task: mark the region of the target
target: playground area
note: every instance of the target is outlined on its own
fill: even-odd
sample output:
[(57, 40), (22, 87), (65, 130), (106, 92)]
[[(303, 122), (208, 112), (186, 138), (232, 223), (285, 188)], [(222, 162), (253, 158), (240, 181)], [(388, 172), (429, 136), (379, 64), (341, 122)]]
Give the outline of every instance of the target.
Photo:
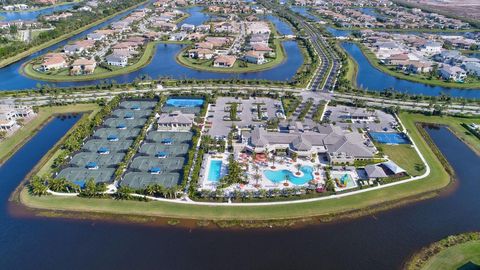
[(358, 185), (356, 181), (358, 178), (358, 176), (355, 171), (331, 171), (330, 174), (331, 179), (334, 181), (335, 185), (335, 190), (338, 191), (346, 190), (354, 188), (356, 188)]

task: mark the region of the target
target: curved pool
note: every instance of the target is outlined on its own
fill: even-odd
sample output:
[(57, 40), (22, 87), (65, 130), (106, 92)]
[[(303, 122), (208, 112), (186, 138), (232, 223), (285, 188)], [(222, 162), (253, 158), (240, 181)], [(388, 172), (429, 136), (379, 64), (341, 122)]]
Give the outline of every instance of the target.
[(279, 183), (285, 181), (288, 177), (288, 181), (296, 185), (301, 185), (305, 184), (314, 179), (313, 174), (313, 167), (309, 166), (301, 166), (300, 171), (304, 174), (301, 176), (296, 176), (295, 173), (290, 170), (285, 169), (283, 170), (266, 170), (263, 172), (266, 178), (271, 181), (275, 183)]

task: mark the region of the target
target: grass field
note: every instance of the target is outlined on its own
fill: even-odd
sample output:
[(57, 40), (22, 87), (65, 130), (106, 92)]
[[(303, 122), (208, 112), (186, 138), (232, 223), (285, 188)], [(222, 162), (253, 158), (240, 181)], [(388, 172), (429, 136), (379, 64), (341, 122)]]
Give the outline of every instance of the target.
[[(425, 270), (442, 270), (459, 269), (468, 263), (472, 263), (477, 265), (477, 267), (480, 266), (480, 241), (473, 241), (453, 246), (442, 251), (429, 260), (422, 269)], [(464, 268), (467, 269), (479, 269), (477, 268)]]
[(413, 176), (417, 176), (423, 174), (426, 169), (421, 167), (423, 163), (413, 147), (409, 144), (397, 145), (391, 145), (381, 144), (381, 149), (382, 147), (384, 153), (389, 156), (389, 158), (402, 168), (406, 170), (409, 175)]
[(365, 211), (370, 207), (381, 205), (407, 198), (431, 197), (438, 190), (446, 186), (450, 181), (450, 177), (439, 160), (421, 137), (415, 125), (417, 119), (416, 115), (405, 113), (400, 116), (406, 127), (410, 131), (412, 138), (417, 144), (432, 169), (430, 175), (424, 179), (378, 190), (332, 200), (328, 200), (295, 204), (267, 206), (255, 206), (251, 207), (243, 206), (228, 207), (222, 206), (208, 206), (190, 205), (162, 202), (119, 201), (108, 199), (93, 199), (56, 197), (52, 196), (36, 197), (30, 195), (25, 188), (20, 194), (20, 201), (27, 206), (33, 208), (55, 210), (64, 210), (116, 214), (138, 215), (190, 219), (223, 220), (273, 220), (325, 216), (331, 217), (338, 214), (356, 210)]
[(96, 104), (77, 104), (75, 105), (60, 106), (50, 107), (42, 107), (40, 108), (37, 116), (23, 127), (17, 131), (14, 135), (9, 137), (0, 143), (0, 164), (3, 163), (21, 147), (25, 143), (45, 124), (55, 115), (58, 114), (78, 112), (95, 111), (99, 110), (99, 106)]
[(389, 67), (380, 64), (376, 56), (366, 47), (362, 43), (355, 42), (361, 50), (364, 55), (368, 60), (372, 66), (381, 71), (385, 73), (398, 78), (415, 82), (422, 83), (428, 85), (432, 85), (444, 87), (458, 88), (469, 89), (473, 89), (480, 88), (480, 81), (477, 79), (472, 79), (472, 75), (468, 77), (465, 83), (448, 82), (435, 78), (430, 80), (419, 75), (407, 75), (401, 72), (394, 70), (389, 69)]
[(56, 38), (37, 46), (31, 48), (23, 52), (11, 57), (4, 59), (0, 61), (0, 68), (4, 67), (20, 60), (40, 50), (44, 49), (73, 36), (89, 29), (90, 28), (110, 19), (124, 12), (135, 8), (143, 4), (148, 1), (140, 3), (127, 9), (116, 13), (94, 22), (78, 29), (60, 36)]

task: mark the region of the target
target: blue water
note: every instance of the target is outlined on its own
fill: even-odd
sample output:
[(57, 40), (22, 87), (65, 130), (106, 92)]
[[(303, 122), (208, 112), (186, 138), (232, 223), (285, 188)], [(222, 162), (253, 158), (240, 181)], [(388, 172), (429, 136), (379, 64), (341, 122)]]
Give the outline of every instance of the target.
[(48, 15), (58, 11), (68, 10), (72, 8), (75, 4), (65, 4), (67, 5), (56, 6), (39, 10), (32, 11), (28, 11), (8, 12), (4, 11), (0, 12), (0, 17), (3, 17), (0, 21), (27, 20), (35, 20), (40, 16), (44, 15)]
[(295, 12), (303, 16), (316, 22), (320, 21), (320, 19), (312, 14), (308, 11), (308, 8), (301, 6), (291, 6), (290, 9)]
[(187, 99), (173, 98), (169, 98), (168, 100), (167, 98), (166, 105), (167, 105), (175, 107), (200, 107), (204, 104), (204, 100), (202, 99)]
[(217, 182), (220, 180), (221, 176), (222, 161), (220, 160), (210, 160), (210, 165), (208, 175), (208, 180), (212, 182)]
[(337, 178), (339, 181), (340, 182), (344, 181), (343, 185), (344, 184), (346, 184), (345, 188), (351, 188), (356, 186), (355, 183), (350, 174), (342, 173), (337, 173), (335, 172), (330, 175), (335, 182)]
[(282, 20), (278, 17), (273, 15), (268, 15), (264, 17), (271, 21), (274, 25), (279, 33), (279, 34), (284, 35), (292, 35), (294, 34), (293, 30), (289, 24)]
[(334, 28), (330, 26), (328, 26), (327, 25), (326, 30), (334, 36), (337, 37), (346, 37), (352, 34), (352, 31), (350, 30), (343, 30)]
[(398, 133), (376, 132), (369, 132), (369, 134), (372, 138), (375, 141), (379, 143), (386, 144), (410, 144), (410, 142), (406, 135), (402, 133)]
[(400, 92), (404, 92), (410, 94), (419, 94), (431, 96), (436, 96), (444, 94), (456, 97), (473, 98), (477, 99), (480, 98), (480, 89), (468, 89), (448, 88), (436, 86), (431, 86), (423, 84), (400, 79), (394, 77), (378, 70), (370, 64), (367, 58), (363, 54), (358, 46), (352, 43), (342, 43), (342, 47), (353, 57), (358, 64), (357, 86), (368, 90), (379, 91), (383, 91), (386, 89), (391, 87)]
[[(289, 170), (275, 170), (277, 171), (270, 170), (266, 170), (264, 171), (264, 175), (271, 181), (275, 183), (280, 183), (285, 181), (288, 175), (288, 181), (296, 185), (302, 185), (309, 182), (309, 181), (313, 180), (313, 167), (309, 166), (303, 166), (299, 169), (304, 174), (300, 177), (296, 176), (295, 173)], [(296, 169), (294, 169), (295, 171), (296, 173)]]
[(207, 14), (202, 12), (203, 7), (198, 6), (187, 8), (181, 10), (190, 14), (190, 16), (184, 20), (183, 20), (177, 24), (179, 25), (186, 24), (192, 24), (196, 26), (197, 26), (204, 23), (205, 22), (210, 19), (210, 15)]

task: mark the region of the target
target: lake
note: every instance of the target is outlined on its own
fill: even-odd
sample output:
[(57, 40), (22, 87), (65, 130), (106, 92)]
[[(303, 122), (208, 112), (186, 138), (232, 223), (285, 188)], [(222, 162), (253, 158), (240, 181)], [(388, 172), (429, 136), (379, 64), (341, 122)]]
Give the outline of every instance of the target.
[[(130, 12), (127, 12), (82, 33), (65, 41), (38, 52), (33, 55), (11, 65), (0, 69), (0, 90), (16, 90), (33, 89), (43, 84), (59, 87), (85, 86), (98, 84), (107, 80), (114, 80), (118, 83), (129, 83), (140, 77), (147, 75), (154, 79), (167, 76), (172, 78), (179, 79), (191, 78), (192, 79), (227, 79), (232, 78), (254, 80), (288, 81), (294, 76), (303, 63), (304, 59), (297, 42), (295, 41), (286, 41), (282, 42), (287, 56), (284, 62), (273, 68), (263, 71), (244, 73), (224, 73), (203, 71), (199, 71), (185, 67), (176, 62), (175, 57), (185, 45), (173, 44), (160, 44), (156, 47), (156, 51), (151, 63), (136, 71), (126, 74), (115, 76), (107, 79), (76, 82), (63, 82), (55, 83), (29, 78), (21, 74), (20, 70), (23, 65), (34, 58), (42, 55), (48, 52), (64, 46), (68, 41), (72, 41), (83, 37), (97, 29), (104, 27), (114, 21), (119, 20)], [(201, 7), (191, 7), (184, 10), (192, 15), (179, 24), (187, 23), (198, 25), (203, 23), (211, 17), (203, 13)], [(280, 34), (287, 35), (294, 33), (290, 25), (275, 16), (270, 15), (265, 17), (272, 22), (277, 28)]]
[(164, 269), (215, 269), (224, 264), (229, 269), (311, 269), (320, 267), (327, 269), (399, 269), (405, 259), (418, 249), (449, 235), (467, 231), (480, 230), (480, 209), (478, 166), (480, 158), (446, 128), (433, 128), (426, 130), (456, 171), (458, 186), (454, 191), (439, 197), (361, 218), (333, 223), (313, 225), (292, 229), (219, 230), (194, 228), (158, 227), (130, 224), (119, 224), (105, 221), (71, 220), (56, 218), (18, 217), (10, 213), (16, 212), (16, 204), (8, 202), (8, 197), (33, 166), (80, 117), (54, 120), (47, 125), (0, 168), (0, 251), (0, 265), (5, 269), (138, 269), (157, 267)]
[(71, 9), (75, 4), (67, 4), (63, 5), (55, 6), (37, 10), (29, 11), (20, 11), (12, 12), (4, 11), (0, 11), (0, 21), (26, 20), (36, 20), (39, 16), (48, 15), (49, 15), (55, 12), (67, 10)]

